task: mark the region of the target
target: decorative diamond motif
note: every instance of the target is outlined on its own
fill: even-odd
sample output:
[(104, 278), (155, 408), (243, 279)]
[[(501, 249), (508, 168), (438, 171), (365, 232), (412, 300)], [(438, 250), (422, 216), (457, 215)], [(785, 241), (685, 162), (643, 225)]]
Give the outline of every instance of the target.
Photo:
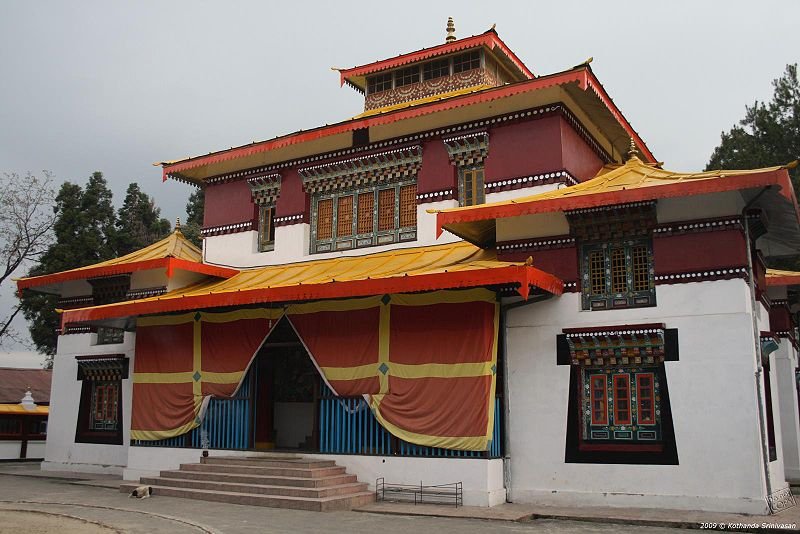
[(196, 371), (192, 377), (196, 382), (200, 380), (202, 376), (199, 371)]
[(381, 299), (381, 301), (384, 305), (388, 305), (391, 300), (391, 298), (389, 294), (385, 294)]
[(389, 366), (385, 363), (381, 363), (381, 364), (378, 369), (382, 374), (386, 375), (389, 369)]
[(194, 317), (195, 322), (200, 321), (201, 317), (202, 317), (200, 312), (197, 312)]
[(497, 371), (497, 367), (494, 363), (491, 367), (492, 374), (495, 375)]

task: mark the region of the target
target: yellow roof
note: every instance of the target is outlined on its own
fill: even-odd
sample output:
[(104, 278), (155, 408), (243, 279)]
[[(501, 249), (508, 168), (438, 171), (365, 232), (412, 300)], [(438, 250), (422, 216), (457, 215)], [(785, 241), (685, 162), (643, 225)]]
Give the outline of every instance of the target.
[(451, 288), (471, 287), (518, 282), (527, 289), (530, 284), (560, 295), (564, 284), (556, 277), (525, 264), (498, 261), (494, 250), (484, 250), (464, 242), (448, 244), (398, 249), (362, 256), (334, 258), (271, 266), (243, 271), (227, 280), (201, 284), (159, 296), (89, 308), (64, 311), (64, 322), (72, 322), (214, 307), (235, 306), (268, 302), (287, 302), (433, 290)]
[(780, 185), (780, 195), (794, 204), (795, 200), (786, 169), (796, 166), (797, 162), (793, 162), (788, 165), (749, 170), (722, 170), (691, 173), (684, 173), (665, 170), (658, 164), (647, 163), (632, 155), (624, 164), (610, 164), (601, 169), (594, 178), (575, 185), (533, 195), (480, 205), (429, 211), (437, 213), (439, 228), (447, 230), (473, 243), (486, 245), (494, 242), (495, 220), (499, 218), (568, 210), (652, 200), (669, 197), (682, 197), (701, 194), (762, 187), (768, 185)]
[(169, 277), (172, 269), (177, 268), (214, 276), (227, 278), (239, 272), (239, 270), (212, 266), (202, 263), (202, 252), (188, 240), (177, 227), (170, 235), (159, 241), (141, 249), (120, 257), (78, 268), (45, 275), (16, 279), (18, 290), (33, 288), (40, 292), (59, 293), (58, 284), (68, 281), (104, 276), (112, 276), (142, 270), (166, 268)]
[(7, 415), (49, 415), (49, 406), (40, 406), (38, 405), (31, 410), (26, 409), (22, 404), (0, 404), (0, 414)]

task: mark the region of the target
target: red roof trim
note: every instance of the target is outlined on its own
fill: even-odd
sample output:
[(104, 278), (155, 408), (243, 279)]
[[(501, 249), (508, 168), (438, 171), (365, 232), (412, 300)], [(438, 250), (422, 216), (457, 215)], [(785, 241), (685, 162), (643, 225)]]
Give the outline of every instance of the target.
[(215, 294), (206, 294), (175, 298), (123, 303), (102, 307), (67, 310), (62, 313), (62, 325), (87, 321), (217, 307), (228, 307), (271, 302), (288, 302), (344, 298), (385, 294), (473, 287), (520, 282), (520, 294), (527, 299), (530, 284), (557, 295), (563, 294), (563, 282), (553, 275), (533, 267), (517, 265), (505, 267), (463, 271), (338, 282), (270, 288), (262, 288)]
[(577, 83), (581, 89), (587, 89), (589, 70), (581, 68), (545, 76), (541, 76), (533, 79), (456, 97), (360, 119), (352, 119), (333, 125), (320, 127), (311, 130), (298, 132), (270, 140), (187, 159), (175, 163), (163, 165), (163, 180), (167, 180), (168, 175), (201, 166), (244, 157), (310, 141), (345, 132), (417, 117), (437, 112), (503, 98), (556, 85), (562, 85), (568, 83)]
[(28, 278), (17, 281), (18, 292), (29, 288), (97, 277), (132, 273), (138, 271), (163, 268), (167, 270), (168, 277), (172, 276), (173, 269), (178, 269), (223, 278), (230, 278), (241, 271), (234, 269), (214, 266), (177, 258), (167, 257), (115, 265), (111, 265), (92, 268), (92, 267)]
[(483, 45), (492, 50), (498, 47), (526, 77), (534, 79), (534, 75), (524, 64), (505, 44), (493, 30), (483, 34), (477, 35), (413, 52), (400, 55), (389, 59), (376, 61), (365, 65), (340, 70), (340, 84), (343, 85), (350, 78), (393, 68), (434, 57), (458, 51)]
[(656, 159), (645, 143), (624, 117), (616, 105), (607, 93), (602, 85), (589, 67), (588, 71), (588, 81), (587, 85), (603, 103), (614, 117), (622, 126), (631, 138), (633, 138), (637, 146), (650, 162), (656, 162)]
[(569, 210), (667, 198), (681, 197), (746, 189), (778, 184), (781, 188), (780, 194), (786, 198), (797, 208), (797, 204), (788, 173), (784, 168), (779, 170), (740, 175), (733, 175), (715, 180), (686, 181), (660, 186), (654, 186), (570, 197), (564, 197), (546, 200), (521, 202), (510, 204), (480, 206), (461, 211), (449, 212), (441, 212), (437, 214), (437, 237), (447, 225), (452, 224)]
[(796, 285), (800, 285), (800, 273), (793, 275), (768, 275), (766, 278), (766, 285), (772, 287), (791, 286)]

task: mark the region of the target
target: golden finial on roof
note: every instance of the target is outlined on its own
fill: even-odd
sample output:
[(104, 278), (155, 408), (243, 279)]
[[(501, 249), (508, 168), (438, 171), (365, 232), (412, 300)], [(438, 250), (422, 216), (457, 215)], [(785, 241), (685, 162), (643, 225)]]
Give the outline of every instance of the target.
[(181, 227), (180, 218), (176, 216), (175, 231), (180, 231)]
[(634, 139), (631, 136), (630, 140), (630, 144), (628, 154), (628, 158), (629, 160), (633, 158), (637, 157), (637, 147)]
[(446, 29), (447, 33), (446, 39), (446, 43), (452, 42), (456, 40), (454, 22), (452, 17), (448, 17), (447, 25)]

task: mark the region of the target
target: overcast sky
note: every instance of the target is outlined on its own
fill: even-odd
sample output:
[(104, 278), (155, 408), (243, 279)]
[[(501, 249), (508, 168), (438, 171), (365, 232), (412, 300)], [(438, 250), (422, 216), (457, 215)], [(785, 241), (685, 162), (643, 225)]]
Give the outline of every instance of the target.
[[(171, 220), (183, 214), (190, 187), (176, 182), (161, 183), (161, 171), (151, 163), (196, 155), (346, 119), (362, 111), (362, 95), (340, 84), (330, 66), (349, 67), (443, 43), (447, 16), (454, 16), (458, 38), (481, 33), (496, 22), (499, 35), (537, 75), (564, 70), (593, 56), (592, 68), (624, 114), (665, 167), (676, 170), (702, 170), (721, 134), (743, 116), (745, 104), (771, 98), (771, 82), (800, 57), (800, 1), (700, 1), (640, 2), (555, 1), (351, 2), (140, 1), (134, 2), (0, 0), (0, 172), (52, 171), (58, 179), (82, 183), (97, 169), (105, 173), (119, 205), (129, 182), (137, 181)], [(0, 364), (38, 364), (42, 358), (18, 353), (25, 347), (5, 347), (19, 352), (13, 357), (0, 355)], [(10, 288), (0, 288), (0, 305), (11, 303)]]

